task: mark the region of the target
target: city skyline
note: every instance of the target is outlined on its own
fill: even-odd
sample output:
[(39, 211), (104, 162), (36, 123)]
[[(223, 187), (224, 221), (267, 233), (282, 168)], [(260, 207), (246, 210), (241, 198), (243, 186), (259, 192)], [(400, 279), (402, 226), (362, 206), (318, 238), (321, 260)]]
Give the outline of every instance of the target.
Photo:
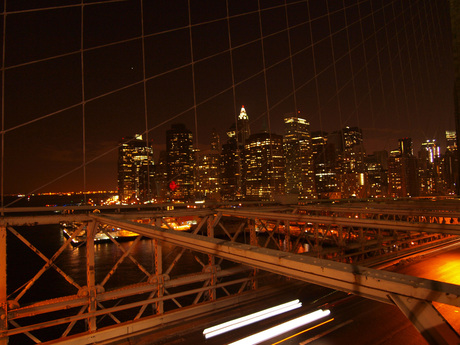
[[(311, 131), (309, 123), (298, 114), (286, 114), (284, 119), (285, 125), (284, 133), (280, 135), (263, 130), (254, 133), (249, 126), (250, 118), (242, 105), (236, 125), (232, 125), (227, 132), (227, 137), (221, 141), (218, 135), (214, 132), (208, 149), (200, 150), (193, 146), (193, 133), (183, 124), (172, 124), (167, 133), (166, 149), (155, 164), (148, 157), (153, 155), (150, 144), (138, 135), (120, 146), (118, 162), (119, 203), (208, 200), (221, 201), (246, 200), (262, 200), (269, 201), (285, 199), (303, 201), (315, 199), (330, 199), (404, 197), (412, 197), (436, 195), (450, 195), (456, 190), (457, 176), (454, 157), (457, 151), (455, 137), (452, 132), (445, 133), (450, 143), (444, 154), (434, 140), (427, 140), (415, 154), (411, 138), (400, 138), (396, 149), (389, 151), (378, 151), (366, 156), (362, 130), (357, 127), (346, 127), (334, 132)], [(142, 166), (150, 166), (149, 182), (145, 182), (148, 170), (142, 171)]]
[[(429, 139), (425, 142), (420, 142), (418, 149), (411, 138), (405, 137), (395, 139), (390, 150), (382, 149), (378, 149), (371, 152), (366, 149), (366, 138), (363, 134), (363, 146), (365, 155), (372, 155), (381, 151), (385, 151), (389, 154), (395, 150), (401, 149), (401, 140), (409, 140), (412, 148), (412, 154), (416, 157), (418, 157), (419, 152), (423, 151), (427, 143), (431, 142), (436, 144), (440, 153), (444, 154), (447, 149), (447, 138), (446, 145), (443, 149), (437, 142), (436, 139)], [(123, 142), (127, 143), (146, 140), (140, 135), (136, 133), (132, 136), (125, 136), (120, 138), (116, 153), (119, 155), (113, 160), (111, 170), (115, 173), (105, 180), (110, 182), (104, 187), (92, 189), (95, 190), (113, 191), (118, 190), (117, 186), (119, 183), (116, 176), (120, 173), (117, 169), (117, 162), (120, 158), (119, 153), (125, 144)], [(151, 155), (154, 165), (159, 164), (161, 152), (166, 152), (167, 142), (161, 143), (157, 143), (151, 138), (149, 144), (152, 148)], [(309, 122), (301, 116), (300, 111), (296, 116), (306, 121), (309, 128), (310, 133), (322, 133), (326, 135), (337, 133), (347, 128), (358, 128), (355, 126), (349, 126), (329, 132), (325, 132), (311, 128)], [(221, 150), (224, 142), (228, 139), (228, 132), (234, 128), (234, 123), (225, 130), (221, 128), (220, 132), (225, 133), (223, 139), (219, 134), (220, 140), (220, 145), (219, 150)], [(213, 146), (211, 134), (208, 144), (204, 143), (198, 147), (192, 146), (197, 153), (208, 149)], [(81, 190), (44, 190), (40, 193), (51, 193), (84, 192)], [(251, 123), (251, 119), (245, 106), (241, 106), (250, 128)], [(257, 134), (268, 133), (266, 128), (258, 131), (250, 130), (250, 133)], [(10, 195), (23, 194), (31, 194), (24, 191), (18, 191), (5, 194), (12, 194)], [(283, 132), (281, 133), (272, 133), (270, 134), (283, 136), (287, 133)], [(456, 131), (446, 131), (445, 135), (452, 134)], [(172, 126), (184, 125), (180, 123), (173, 123)], [(285, 114), (285, 118), (291, 115), (294, 116), (294, 114)], [(185, 127), (184, 130), (190, 130)], [(190, 131), (192, 135), (194, 134)]]
[(112, 189), (119, 138), (141, 134), (154, 142), (156, 152), (164, 145), (166, 131), (172, 123), (184, 123), (194, 134), (194, 146), (203, 147), (207, 143), (214, 126), (222, 137), (236, 119), (240, 105), (244, 104), (251, 119), (253, 132), (266, 125), (273, 133), (282, 134), (284, 114), (300, 110), (313, 129), (331, 132), (347, 126), (362, 128), (368, 154), (381, 149), (391, 151), (400, 137), (411, 137), (416, 148), (426, 139), (436, 139), (443, 147), (445, 130), (454, 130), (452, 45), (447, 2), (370, 0), (340, 2), (334, 1), (242, 1), (238, 0), (192, 1), (179, 0), (153, 3), (135, 0), (94, 3), (70, 0), (63, 4), (45, 4), (25, 1), (6, 1), (5, 41), (2, 176), (3, 193), (77, 190)]

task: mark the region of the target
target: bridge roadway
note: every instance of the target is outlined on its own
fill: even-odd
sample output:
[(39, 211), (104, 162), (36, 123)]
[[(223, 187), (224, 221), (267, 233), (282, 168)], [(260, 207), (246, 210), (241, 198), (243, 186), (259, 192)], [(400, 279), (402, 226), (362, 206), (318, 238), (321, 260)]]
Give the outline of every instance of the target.
[[(408, 319), (394, 306), (323, 288), (320, 296), (315, 285), (306, 284), (300, 289), (293, 283), (289, 299), (298, 298), (302, 301), (303, 306), (295, 311), (277, 316), (264, 321), (229, 332), (206, 340), (205, 345), (229, 344), (243, 338), (283, 323), (310, 312), (320, 307), (330, 309), (331, 315), (312, 324), (301, 327), (273, 338), (260, 344), (265, 345), (277, 343), (284, 345), (344, 344), (417, 345), (426, 344), (425, 340), (412, 325)], [(396, 265), (391, 266), (391, 270), (416, 276), (440, 280), (458, 284), (459, 280), (458, 271), (460, 263), (460, 247), (458, 243), (447, 248), (432, 251), (403, 260)], [(205, 324), (205, 320), (201, 320), (202, 324), (198, 326), (196, 330), (183, 333), (177, 331), (174, 337), (164, 338), (158, 337), (154, 344), (172, 344), (179, 345), (203, 343), (203, 329), (242, 315), (246, 315), (283, 302), (278, 300), (259, 304), (249, 311), (241, 309), (235, 317), (228, 312), (220, 314), (221, 320), (216, 318)], [(460, 308), (442, 305), (443, 309), (437, 304), (437, 309), (446, 317), (457, 332), (460, 331), (460, 319), (458, 315)], [(333, 320), (315, 328), (309, 329), (331, 319)]]
[[(196, 312), (205, 312), (234, 301), (199, 306), (190, 314), (191, 309), (183, 309), (174, 317), (162, 315), (161, 302), (164, 298), (161, 286), (172, 287), (183, 281), (193, 282), (203, 278), (206, 283), (201, 289), (195, 289), (200, 297), (207, 290), (213, 301), (213, 292), (217, 287), (225, 288), (225, 284), (217, 283), (216, 278), (255, 268), (386, 303), (398, 306), (430, 344), (451, 344), (460, 342), (459, 336), (446, 322), (433, 306), (433, 302), (456, 306), (460, 306), (460, 286), (373, 269), (353, 264), (348, 264), (236, 242), (232, 240), (227, 240), (197, 234), (198, 228), (207, 226), (207, 231), (212, 233), (223, 215), (250, 219), (261, 218), (277, 220), (277, 225), (295, 223), (337, 224), (338, 219), (341, 225), (360, 228), (373, 226), (378, 229), (396, 228), (410, 233), (421, 227), (426, 232), (459, 235), (458, 225), (441, 221), (420, 223), (370, 220), (361, 218), (311, 215), (294, 213), (292, 208), (282, 206), (276, 208), (251, 209), (216, 208), (191, 210), (193, 214), (203, 217), (194, 233), (178, 232), (162, 227), (160, 218), (166, 215), (163, 211), (144, 211), (118, 214), (80, 213), (36, 216), (4, 217), (0, 226), (0, 252), (6, 253), (5, 236), (7, 229), (14, 233), (12, 226), (55, 223), (62, 220), (83, 222), (87, 236), (87, 286), (76, 285), (80, 290), (78, 294), (69, 298), (43, 302), (21, 308), (5, 299), (6, 291), (0, 291), (1, 302), (4, 311), (8, 308), (0, 328), (7, 336), (0, 339), (0, 344), (6, 344), (8, 336), (14, 334), (61, 323), (87, 320), (89, 331), (82, 334), (57, 340), (52, 343), (79, 344), (95, 343), (148, 330), (155, 325), (189, 316)], [(147, 273), (150, 282), (146, 285), (135, 285), (120, 291), (105, 291), (94, 279), (94, 238), (97, 224), (103, 224), (131, 231), (152, 239), (157, 243), (167, 243), (209, 256), (209, 265), (203, 265), (203, 273), (166, 282), (161, 269), (161, 246), (155, 247), (156, 273), (152, 275)], [(96, 328), (96, 318), (102, 314), (114, 318), (112, 313), (127, 307), (102, 307), (101, 302), (125, 296), (128, 290), (135, 294), (151, 291), (151, 297), (145, 301), (130, 304), (129, 306), (142, 306), (143, 311), (148, 304), (157, 304), (157, 321), (139, 319), (128, 323), (118, 323), (113, 327), (105, 329)], [(78, 315), (34, 326), (20, 327), (13, 320), (19, 317), (79, 306), (83, 308)], [(214, 258), (222, 258), (244, 265), (240, 268), (220, 269)], [(0, 283), (6, 283), (6, 255), (2, 255), (0, 263)], [(131, 221), (146, 216), (154, 220), (148, 224)], [(174, 301), (182, 295), (178, 293), (167, 297)], [(455, 211), (443, 215), (453, 218), (458, 216)], [(46, 264), (45, 270), (53, 265), (53, 260), (58, 253)], [(17, 327), (8, 331), (6, 320)], [(190, 210), (178, 210), (176, 214), (190, 214)], [(251, 281), (251, 277), (239, 279), (244, 284)], [(118, 262), (103, 282), (117, 269)], [(122, 258), (130, 257), (129, 250)], [(72, 282), (71, 278), (64, 275), (67, 280)], [(243, 295), (236, 298), (243, 300)]]

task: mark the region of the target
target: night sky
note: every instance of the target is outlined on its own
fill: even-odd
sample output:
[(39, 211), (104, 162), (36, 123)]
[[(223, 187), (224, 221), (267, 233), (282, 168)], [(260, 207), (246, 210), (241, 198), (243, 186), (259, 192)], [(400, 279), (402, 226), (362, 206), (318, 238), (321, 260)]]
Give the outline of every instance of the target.
[(149, 1), (86, 1), (84, 8), (78, 0), (7, 0), (7, 8), (3, 10), (4, 42), (3, 187), (4, 194), (83, 190), (86, 174), (86, 190), (115, 190), (117, 174), (117, 145), (122, 138), (144, 132), (153, 143), (156, 158), (165, 145), (165, 132), (173, 123), (182, 122), (193, 132), (198, 148), (209, 147), (211, 130), (215, 128), (225, 143), (225, 132), (234, 122), (242, 104), (250, 117), (252, 134), (268, 127), (274, 133), (283, 134), (283, 118), (286, 113), (298, 111), (309, 121), (311, 130), (334, 131), (349, 125), (363, 128), (366, 152), (397, 148), (399, 138), (412, 137), (416, 153), (422, 141), (435, 138), (445, 151), (445, 130), (454, 130), (452, 49), (447, 1), (417, 0), (318, 0), (302, 1), (260, 0), (245, 0), (218, 0), (190, 0), (190, 18), (187, 0)]

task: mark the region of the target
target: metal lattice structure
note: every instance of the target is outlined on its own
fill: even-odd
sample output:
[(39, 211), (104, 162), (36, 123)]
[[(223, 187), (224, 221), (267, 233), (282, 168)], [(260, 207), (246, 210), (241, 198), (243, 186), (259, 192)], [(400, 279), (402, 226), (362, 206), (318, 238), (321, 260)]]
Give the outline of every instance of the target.
[[(355, 214), (355, 207), (339, 207), (309, 206), (265, 206), (263, 207), (234, 207), (164, 210), (147, 209), (120, 213), (105, 209), (91, 214), (75, 212), (58, 215), (10, 216), (6, 218), (1, 229), (2, 249), (6, 249), (6, 235), (15, 237), (42, 259), (43, 263), (26, 283), (6, 293), (7, 270), (3, 270), (0, 276), (5, 285), (2, 297), (3, 322), (2, 341), (13, 343), (19, 339), (35, 342), (57, 339), (63, 344), (79, 344), (103, 341), (156, 329), (162, 325), (223, 308), (269, 294), (274, 274), (306, 281), (400, 306), (404, 310), (412, 310), (404, 301), (420, 301), (429, 306), (429, 320), (435, 312), (432, 301), (460, 306), (460, 292), (458, 286), (390, 273), (355, 265), (365, 256), (363, 263), (378, 263), (388, 259), (384, 249), (392, 246), (388, 238), (399, 244), (399, 254), (415, 248), (426, 249), (422, 246), (400, 244), (410, 241), (426, 245), (427, 239), (450, 240), (459, 236), (458, 222), (425, 222), (426, 216), (419, 216), (419, 221), (414, 221), (417, 212), (413, 210), (406, 219), (377, 221), (372, 219), (373, 212), (357, 217), (307, 215), (307, 212), (335, 212), (339, 214)], [(51, 224), (57, 222), (74, 222), (79, 225), (51, 256), (46, 256), (23, 235), (23, 226)], [(105, 234), (113, 251), (117, 253), (110, 268), (99, 265), (95, 253), (96, 244), (100, 234)], [(69, 248), (84, 258), (84, 265), (69, 273), (70, 265), (60, 267), (59, 260)], [(45, 279), (51, 297), (37, 301), (27, 297), (36, 285)], [(189, 232), (173, 230), (170, 220), (193, 216), (196, 222)], [(122, 243), (111, 235), (110, 229), (119, 228), (137, 233), (130, 242)], [(53, 270), (67, 283), (66, 294), (52, 289), (54, 279), (44, 274)], [(150, 243), (151, 264), (141, 263), (138, 247)], [(447, 218), (458, 219), (458, 212), (432, 211), (436, 219)], [(134, 280), (129, 273), (121, 279), (117, 275), (123, 265), (129, 265), (128, 271), (136, 272)], [(70, 243), (84, 233), (84, 246), (74, 248)], [(382, 218), (395, 217), (384, 212), (388, 207), (376, 206)], [(7, 250), (2, 251), (2, 262), (6, 261)], [(369, 240), (368, 236), (377, 236), (375, 241)], [(347, 258), (345, 253), (349, 250), (354, 251)], [(395, 214), (402, 214), (400, 206)], [(180, 269), (185, 264), (186, 271)]]

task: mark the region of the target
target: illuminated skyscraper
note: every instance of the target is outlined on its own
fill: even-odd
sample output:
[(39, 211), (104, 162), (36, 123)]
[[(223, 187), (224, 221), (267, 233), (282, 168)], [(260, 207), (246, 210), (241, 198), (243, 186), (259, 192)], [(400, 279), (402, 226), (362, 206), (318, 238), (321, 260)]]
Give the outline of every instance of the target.
[(401, 152), (401, 145), (397, 150), (391, 151), (388, 161), (388, 195), (391, 197), (415, 197), (420, 195), (419, 187), (418, 160), (411, 154), (405, 152), (404, 156)]
[(123, 139), (119, 146), (118, 157), (118, 192), (120, 201), (126, 203), (142, 202), (150, 199), (153, 185), (153, 179), (155, 170), (153, 158), (153, 149), (143, 140), (142, 135), (136, 135), (135, 137)]
[(379, 151), (365, 157), (365, 162), (368, 179), (368, 196), (375, 198), (384, 197), (388, 195), (388, 178), (387, 174), (388, 168), (388, 151)]
[(237, 122), (238, 142), (243, 147), (244, 147), (251, 133), (250, 134), (249, 118), (245, 108), (244, 105), (243, 105), (238, 116)]
[(249, 200), (274, 200), (276, 195), (284, 193), (285, 177), (284, 171), (285, 169), (285, 163), (283, 145), (283, 137), (279, 135), (263, 132), (265, 133), (251, 134), (245, 147), (245, 169), (244, 173), (245, 191), (245, 198)]
[(309, 123), (304, 119), (290, 114), (284, 118), (285, 128), (284, 140), (285, 166), (285, 191), (289, 194), (298, 194), (300, 198), (307, 199), (316, 198), (315, 187), (315, 179), (314, 166), (313, 151), (309, 127)]
[(211, 137), (211, 145), (210, 149), (199, 152), (196, 167), (196, 175), (195, 190), (198, 198), (202, 198), (218, 200), (220, 199), (220, 139), (217, 133), (214, 131)]
[(422, 143), (422, 147), (420, 152), (419, 154), (420, 158), (427, 159), (430, 163), (434, 163), (435, 159), (439, 158), (440, 156), (440, 147), (436, 144), (436, 140), (432, 139), (434, 140), (426, 140), (426, 142)]
[(167, 171), (168, 181), (167, 181), (170, 191), (170, 195), (171, 199), (182, 200), (188, 200), (192, 198), (194, 193), (194, 165), (195, 161), (194, 157), (193, 140), (192, 132), (186, 128), (185, 124), (173, 124), (170, 129), (166, 132)]
[(240, 158), (238, 156), (239, 152), (235, 136), (229, 136), (227, 142), (222, 145), (221, 155), (220, 160), (220, 175), (221, 197), (224, 200), (236, 200), (238, 197), (238, 182), (240, 179), (240, 170), (239, 166), (240, 162)]
[(430, 195), (434, 195), (439, 194), (442, 187), (440, 184), (440, 147), (436, 145), (436, 140), (428, 140), (422, 144), (421, 149), (419, 152), (419, 170), (420, 192), (421, 196)]
[(341, 149), (338, 154), (339, 160), (340, 172), (338, 175), (338, 185), (340, 186), (341, 198), (347, 198), (354, 197), (363, 198), (367, 197), (367, 183), (368, 181), (364, 163), (365, 153), (363, 143), (363, 139), (362, 130), (357, 127), (344, 127), (338, 134), (340, 141)]
[(446, 146), (447, 150), (456, 150), (457, 148), (457, 141), (456, 132), (454, 131), (446, 131)]
[(342, 172), (348, 172), (359, 173), (364, 172), (364, 159), (365, 153), (363, 145), (363, 139), (362, 130), (357, 127), (347, 127), (341, 130), (342, 144), (342, 157), (341, 168)]
[(326, 132), (318, 131), (313, 133), (312, 134), (312, 143), (314, 163), (315, 181), (316, 192), (319, 198), (334, 198), (338, 197), (337, 174), (337, 152), (334, 144), (328, 141), (328, 135)]
[(407, 156), (407, 155), (411, 156), (413, 155), (412, 140), (411, 138), (402, 138), (404, 139), (399, 139), (399, 147), (401, 155)]
[(446, 151), (442, 158), (442, 162), (441, 169), (444, 186), (443, 194), (455, 194), (458, 181), (458, 163), (457, 144), (456, 131), (446, 131), (446, 140), (447, 146)]
[(232, 125), (227, 132), (227, 142), (222, 145), (221, 162), (221, 173), (220, 177), (221, 189), (221, 196), (223, 200), (237, 200), (243, 198), (245, 186), (245, 181), (243, 181), (243, 175), (246, 170), (245, 166), (246, 162), (243, 158), (243, 153), (245, 145), (250, 135), (249, 117), (243, 104), (237, 119), (237, 123)]

